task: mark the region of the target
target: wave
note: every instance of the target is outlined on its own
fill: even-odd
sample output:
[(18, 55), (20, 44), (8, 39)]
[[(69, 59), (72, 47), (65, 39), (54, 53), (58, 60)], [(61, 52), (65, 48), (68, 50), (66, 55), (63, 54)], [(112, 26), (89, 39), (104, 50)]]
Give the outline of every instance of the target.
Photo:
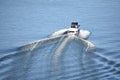
[[(75, 36), (65, 35), (61, 35), (63, 36), (59, 36), (51, 37), (39, 40), (32, 42), (31, 42), (20, 47), (8, 53), (1, 56), (0, 57), (0, 62), (1, 60), (0, 67), (1, 69), (0, 74), (1, 78), (0, 79), (3, 80), (7, 79), (12, 80), (17, 80), (15, 79), (21, 80), (25, 80), (42, 79), (42, 80), (46, 79), (46, 77), (52, 80), (55, 79), (59, 79), (63, 72), (66, 75), (66, 72), (61, 69), (65, 66), (69, 66), (68, 63), (71, 65), (71, 62), (74, 61), (75, 65), (76, 63), (75, 69), (84, 69), (85, 71), (84, 60), (83, 62), (84, 57), (82, 57), (88, 47), (87, 42)], [(70, 75), (64, 76), (64, 78), (71, 75), (72, 74), (68, 74)], [(79, 66), (82, 64), (84, 66)], [(78, 75), (77, 73), (76, 75)]]

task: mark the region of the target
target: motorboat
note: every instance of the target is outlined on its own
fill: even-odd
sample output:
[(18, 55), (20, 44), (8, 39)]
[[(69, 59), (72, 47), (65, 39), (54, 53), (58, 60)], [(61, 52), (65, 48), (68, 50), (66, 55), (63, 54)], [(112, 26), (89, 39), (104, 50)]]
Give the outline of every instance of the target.
[(90, 37), (91, 32), (87, 30), (85, 30), (79, 29), (80, 25), (78, 25), (78, 22), (72, 22), (71, 25), (71, 27), (67, 29), (62, 29), (53, 33), (48, 37), (51, 37), (58, 36), (66, 34), (71, 34), (76, 35), (76, 36), (81, 38), (84, 39), (88, 39), (89, 35)]
[(69, 38), (76, 39), (83, 43), (86, 47), (87, 45), (87, 47), (86, 51), (90, 51), (95, 50), (96, 46), (91, 42), (87, 40), (89, 37), (91, 33), (91, 32), (87, 30), (83, 30), (79, 28), (81, 26), (77, 24), (79, 23), (77, 22), (72, 22), (71, 25), (71, 27), (67, 29), (62, 29), (53, 33), (49, 36), (49, 38), (53, 38), (58, 36), (62, 36), (66, 35), (64, 36), (68, 35)]

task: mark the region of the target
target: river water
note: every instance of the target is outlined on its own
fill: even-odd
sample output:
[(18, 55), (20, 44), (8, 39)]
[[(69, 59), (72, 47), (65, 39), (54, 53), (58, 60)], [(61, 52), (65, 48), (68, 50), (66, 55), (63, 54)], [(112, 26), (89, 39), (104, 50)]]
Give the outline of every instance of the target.
[[(119, 38), (120, 32), (120, 23), (119, 25), (120, 17), (120, 0), (92, 0), (18, 0), (1, 0), (0, 3), (0, 80), (120, 80), (120, 36)], [(64, 37), (59, 37), (55, 39), (41, 42), (35, 40), (46, 39), (51, 33), (64, 28), (69, 28), (71, 21), (79, 21), (81, 29), (85, 29), (91, 31), (92, 33), (88, 40), (94, 43), (97, 47), (95, 52), (85, 52), (85, 46), (81, 43), (77, 41), (73, 40), (64, 41)], [(60, 45), (65, 44), (62, 42), (66, 42), (63, 49)], [(34, 41), (34, 43), (28, 43)]]

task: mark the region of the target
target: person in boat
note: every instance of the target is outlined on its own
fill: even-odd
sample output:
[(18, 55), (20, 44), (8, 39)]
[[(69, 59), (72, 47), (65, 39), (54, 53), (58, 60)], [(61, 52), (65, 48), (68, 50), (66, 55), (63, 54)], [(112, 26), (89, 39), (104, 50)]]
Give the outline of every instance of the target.
[(67, 33), (71, 32), (74, 33), (74, 32), (79, 33), (80, 30), (78, 29), (80, 25), (78, 25), (78, 22), (72, 22), (71, 24), (71, 28), (69, 28)]
[(72, 22), (71, 24), (71, 28), (77, 28), (81, 25), (78, 25), (78, 22)]

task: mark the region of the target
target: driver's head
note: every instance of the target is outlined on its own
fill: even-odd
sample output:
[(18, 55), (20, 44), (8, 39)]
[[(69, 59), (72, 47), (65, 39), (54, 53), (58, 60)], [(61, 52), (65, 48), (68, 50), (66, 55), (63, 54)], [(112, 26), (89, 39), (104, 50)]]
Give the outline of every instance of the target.
[(71, 24), (71, 28), (78, 28), (78, 22), (72, 22)]

